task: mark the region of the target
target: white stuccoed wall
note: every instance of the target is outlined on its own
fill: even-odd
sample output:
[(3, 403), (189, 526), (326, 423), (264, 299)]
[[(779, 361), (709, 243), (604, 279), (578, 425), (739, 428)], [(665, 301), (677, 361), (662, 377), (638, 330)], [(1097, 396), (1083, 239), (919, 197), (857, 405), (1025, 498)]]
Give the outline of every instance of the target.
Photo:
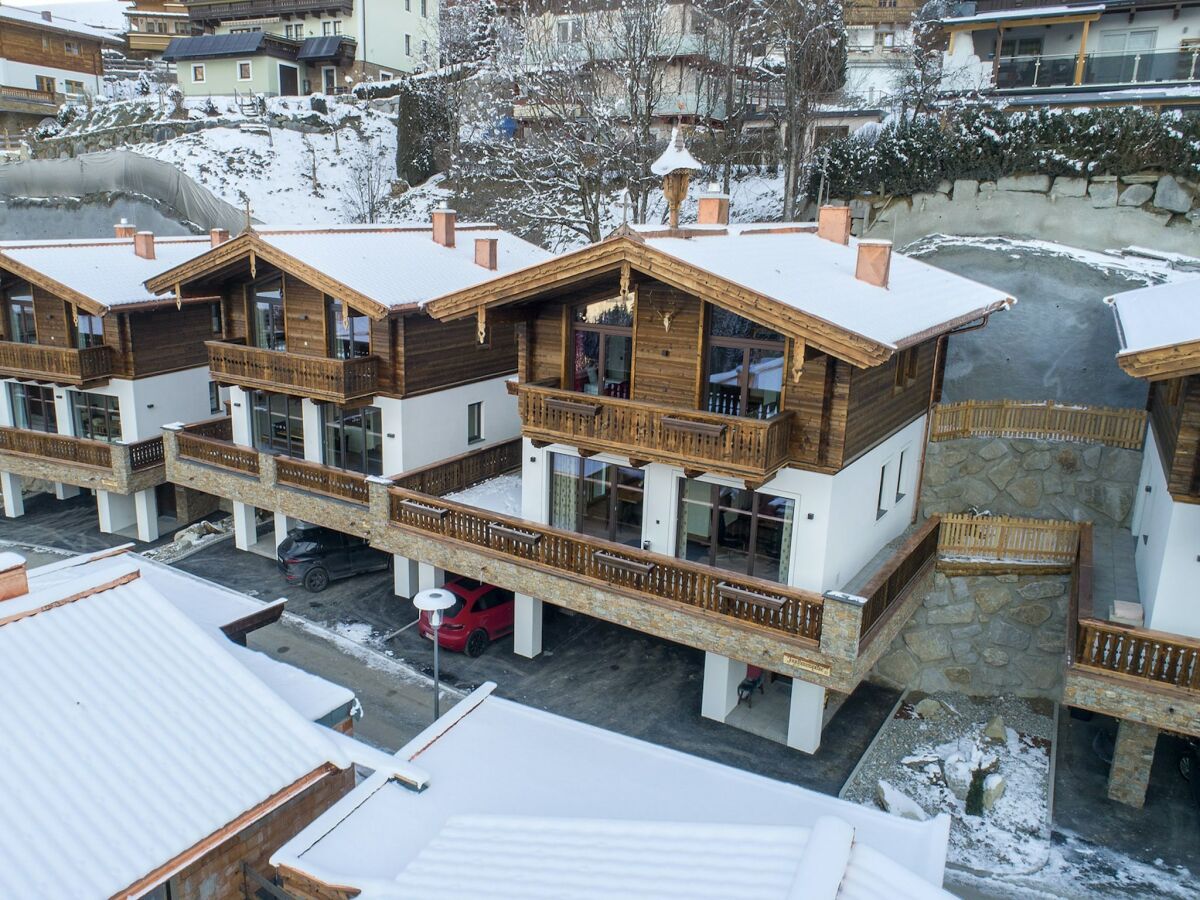
[[(476, 449), (510, 440), (520, 435), (520, 422), (515, 399), (506, 390), (507, 375), (465, 385), (398, 400), (380, 399), (377, 403), (384, 411), (385, 474), (396, 474)], [(467, 408), (473, 402), (483, 402), (483, 440), (474, 445), (467, 442)], [(395, 454), (386, 433), (395, 433), (400, 444), (399, 455)]]

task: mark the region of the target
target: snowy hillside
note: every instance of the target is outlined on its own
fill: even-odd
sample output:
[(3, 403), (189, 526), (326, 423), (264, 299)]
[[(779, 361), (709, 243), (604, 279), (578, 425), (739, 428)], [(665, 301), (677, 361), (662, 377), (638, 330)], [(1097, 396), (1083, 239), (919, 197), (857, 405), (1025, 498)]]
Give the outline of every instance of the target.
[(68, 19), (83, 24), (105, 29), (117, 33), (124, 33), (127, 29), (127, 21), (124, 14), (133, 4), (127, 0), (18, 0), (18, 2), (3, 4), (35, 11), (48, 10), (54, 18)]

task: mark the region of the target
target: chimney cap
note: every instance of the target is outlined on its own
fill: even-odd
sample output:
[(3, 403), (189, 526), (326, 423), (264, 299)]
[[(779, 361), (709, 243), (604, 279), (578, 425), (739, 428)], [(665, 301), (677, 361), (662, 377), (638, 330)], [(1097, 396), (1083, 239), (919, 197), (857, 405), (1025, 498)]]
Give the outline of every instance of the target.
[(677, 126), (673, 128), (671, 137), (665, 149), (658, 159), (651, 166), (652, 173), (661, 176), (665, 176), (678, 171), (700, 171), (702, 167), (691, 154), (685, 144), (680, 130)]
[(20, 554), (10, 551), (0, 552), (0, 574), (26, 565), (26, 558)]

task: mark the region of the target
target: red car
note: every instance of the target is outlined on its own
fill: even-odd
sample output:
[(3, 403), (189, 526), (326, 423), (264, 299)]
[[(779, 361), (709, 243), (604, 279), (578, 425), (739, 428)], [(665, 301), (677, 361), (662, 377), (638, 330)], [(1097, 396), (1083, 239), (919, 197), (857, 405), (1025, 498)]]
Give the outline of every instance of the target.
[[(475, 657), (481, 655), (491, 641), (512, 633), (514, 626), (514, 604), (513, 593), (473, 579), (461, 577), (446, 581), (443, 587), (455, 595), (456, 603), (444, 612), (438, 636), (440, 647)], [(421, 611), (417, 630), (421, 636), (432, 639), (433, 631), (429, 623), (429, 612)]]

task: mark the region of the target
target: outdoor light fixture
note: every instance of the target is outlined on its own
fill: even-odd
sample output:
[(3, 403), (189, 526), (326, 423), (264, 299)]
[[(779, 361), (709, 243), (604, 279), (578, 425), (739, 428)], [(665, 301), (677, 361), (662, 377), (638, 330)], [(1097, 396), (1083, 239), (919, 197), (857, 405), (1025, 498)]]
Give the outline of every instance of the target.
[(433, 588), (420, 591), (413, 597), (413, 603), (418, 610), (429, 614), (429, 622), (433, 635), (433, 663), (434, 695), (433, 702), (434, 718), (435, 722), (440, 716), (440, 682), (439, 659), (439, 630), (442, 623), (443, 611), (454, 605), (456, 597), (450, 591), (439, 588)]

